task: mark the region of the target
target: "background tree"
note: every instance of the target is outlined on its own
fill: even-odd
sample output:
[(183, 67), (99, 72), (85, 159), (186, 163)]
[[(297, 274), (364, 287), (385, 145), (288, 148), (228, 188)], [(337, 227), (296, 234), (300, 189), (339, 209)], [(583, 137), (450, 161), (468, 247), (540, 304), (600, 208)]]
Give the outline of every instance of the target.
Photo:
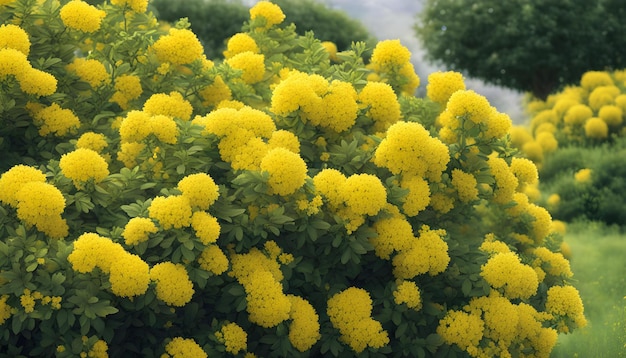
[[(248, 19), (248, 8), (239, 1), (217, 0), (186, 0), (182, 1), (160, 0), (154, 0), (150, 3), (156, 11), (159, 19), (170, 22), (174, 22), (183, 17), (188, 17), (192, 29), (203, 43), (206, 53), (209, 58), (221, 57), (227, 39), (241, 30), (241, 24)], [(349, 17), (345, 12), (329, 8), (325, 5), (313, 0), (274, 0), (273, 2), (280, 6), (286, 16), (284, 23), (296, 23), (296, 32), (301, 35), (308, 31), (313, 31), (318, 39), (335, 43), (340, 51), (348, 49), (352, 42), (363, 41), (374, 47), (376, 40), (360, 22)]]
[(415, 26), (416, 33), (427, 52), (427, 59), (484, 81), (513, 89), (532, 92), (538, 98), (545, 99), (550, 93), (567, 84), (576, 83), (585, 71), (621, 68), (624, 64), (624, 26), (617, 14), (625, 12), (617, 0), (586, 1), (536, 0), (482, 0), (470, 4), (461, 0), (427, 0)]

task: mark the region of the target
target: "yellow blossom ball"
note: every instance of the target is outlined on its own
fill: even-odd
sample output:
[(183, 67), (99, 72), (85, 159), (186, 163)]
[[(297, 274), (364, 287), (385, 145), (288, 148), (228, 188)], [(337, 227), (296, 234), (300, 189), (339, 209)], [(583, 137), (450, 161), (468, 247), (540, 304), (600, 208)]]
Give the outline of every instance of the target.
[(49, 134), (53, 134), (56, 136), (64, 136), (76, 130), (80, 125), (80, 119), (70, 110), (61, 108), (56, 102), (51, 105), (39, 110), (34, 114), (35, 122), (39, 127), (39, 134), (45, 136)]
[(525, 143), (521, 148), (526, 157), (532, 161), (537, 164), (542, 162), (544, 157), (544, 152), (541, 144), (533, 140)]
[(546, 306), (546, 312), (560, 316), (565, 316), (574, 321), (575, 326), (580, 327), (584, 327), (587, 323), (583, 313), (584, 310), (583, 303), (580, 297), (578, 290), (572, 286), (566, 285), (564, 286), (554, 286), (549, 289), (547, 293)]
[(156, 283), (156, 294), (158, 299), (171, 306), (182, 307), (190, 301), (194, 293), (193, 283), (190, 280), (187, 271), (183, 265), (169, 262), (163, 262), (153, 266), (150, 270), (150, 279)]
[(259, 269), (250, 274), (250, 279), (244, 286), (247, 302), (247, 310), (249, 314), (249, 320), (254, 323), (266, 328), (274, 327), (289, 318), (289, 314), (291, 310), (291, 304), (289, 299), (283, 292), (282, 284), (275, 279), (271, 272)]
[(592, 181), (592, 170), (587, 168), (579, 170), (575, 173), (574, 177), (576, 181), (576, 182), (583, 183), (588, 183)]
[(245, 83), (254, 84), (263, 80), (265, 73), (265, 58), (263, 54), (254, 53), (250, 51), (246, 51), (235, 55), (225, 61), (230, 67), (243, 71), (241, 78)]
[(12, 168), (5, 172), (0, 177), (0, 202), (4, 203), (16, 208), (18, 203), (17, 194), (26, 183), (33, 182), (39, 182), (43, 183), (47, 180), (45, 174), (36, 168), (20, 164), (12, 167)]
[(541, 132), (536, 135), (536, 142), (540, 144), (544, 153), (550, 153), (555, 151), (558, 147), (558, 142), (553, 134), (549, 132)]
[(117, 103), (123, 109), (128, 109), (128, 102), (138, 98), (143, 91), (141, 84), (141, 80), (138, 76), (132, 75), (121, 75), (116, 77), (114, 85), (115, 92), (111, 98), (111, 101)]
[(4, 324), (9, 317), (10, 319), (11, 313), (11, 306), (7, 304), (7, 301), (9, 297), (9, 295), (4, 295), (0, 296), (0, 325)]
[(519, 257), (514, 252), (507, 252), (505, 253), (499, 253), (490, 258), (481, 268), (481, 276), (495, 289), (501, 290), (505, 297), (512, 299), (520, 298), (526, 299), (535, 294), (539, 284), (537, 275), (535, 271), (532, 267), (521, 263)]
[(623, 115), (624, 111), (617, 105), (606, 105), (601, 107), (598, 113), (598, 117), (602, 119), (609, 127), (619, 127), (623, 122)]
[(344, 199), (345, 205), (358, 215), (367, 215), (374, 216), (387, 204), (387, 191), (378, 177), (370, 174), (354, 174), (347, 178), (339, 190), (341, 195)]
[(531, 131), (535, 134), (539, 125), (547, 123), (556, 124), (558, 121), (558, 117), (557, 112), (553, 109), (547, 109), (538, 113), (532, 118), (531, 123)]
[(162, 36), (151, 46), (159, 60), (159, 61), (179, 65), (189, 64), (204, 57), (204, 50), (201, 43), (196, 36), (191, 30), (171, 28), (169, 31), (168, 35)]
[(516, 177), (518, 180), (519, 184), (528, 184), (533, 185), (538, 183), (539, 177), (538, 171), (536, 166), (531, 160), (524, 158), (520, 158), (516, 157), (512, 158), (510, 167), (511, 171)]
[(139, 154), (145, 147), (145, 143), (131, 142), (121, 143), (121, 148), (117, 155), (118, 160), (124, 163), (125, 167), (130, 169), (134, 167), (138, 164), (137, 162), (137, 158)]
[(203, 88), (199, 93), (203, 101), (203, 105), (208, 106), (213, 106), (225, 100), (230, 100), (232, 97), (232, 92), (230, 88), (224, 81), (221, 76), (217, 75), (211, 84)]
[(171, 228), (179, 228), (191, 226), (192, 208), (188, 198), (184, 196), (172, 196), (166, 197), (158, 196), (152, 200), (148, 210), (150, 218), (157, 220), (163, 229), (167, 230)]
[(340, 60), (337, 56), (338, 49), (335, 43), (334, 43), (330, 41), (323, 41), (321, 44), (329, 55), (330, 60), (337, 62)]
[(471, 90), (460, 90), (453, 93), (448, 100), (446, 107), (446, 111), (449, 112), (452, 117), (463, 117), (475, 123), (486, 122), (494, 110), (485, 97)]
[(580, 84), (582, 88), (588, 91), (591, 91), (597, 87), (602, 86), (609, 86), (614, 84), (614, 83), (609, 73), (605, 71), (588, 71), (583, 74), (580, 81)]
[(621, 90), (616, 86), (611, 85), (607, 86), (600, 86), (595, 88), (589, 95), (588, 100), (589, 106), (592, 110), (597, 111), (604, 105), (613, 105), (616, 97), (621, 94)]
[(192, 216), (191, 225), (195, 231), (196, 235), (200, 240), (205, 245), (216, 242), (219, 236), (221, 228), (216, 218), (208, 213), (203, 211), (197, 211)]
[(476, 350), (483, 336), (484, 328), (484, 322), (478, 314), (468, 313), (461, 311), (449, 310), (444, 318), (440, 320), (436, 331), (443, 339), (447, 344), (455, 344), (464, 350), (469, 351), (472, 349)]
[(154, 223), (150, 218), (134, 217), (136, 218), (131, 218), (125, 226), (122, 235), (124, 237), (126, 245), (132, 246), (146, 241), (149, 239), (149, 234), (158, 232), (158, 229)]
[(462, 202), (467, 203), (478, 199), (478, 195), (477, 182), (476, 178), (470, 173), (466, 173), (459, 169), (453, 169), (452, 174), (452, 178), (451, 182), (454, 187), (457, 191), (458, 197)]
[(555, 193), (553, 194), (551, 194), (547, 199), (547, 201), (548, 207), (553, 208), (557, 208), (560, 203), (561, 199), (559, 195)]
[(179, 132), (177, 124), (174, 119), (166, 115), (153, 115), (147, 124), (151, 133), (155, 135), (160, 142), (168, 144), (177, 144)]
[(279, 147), (269, 150), (262, 160), (260, 166), (261, 170), (269, 173), (268, 185), (272, 193), (284, 196), (292, 194), (304, 185), (307, 177), (307, 166), (303, 159), (297, 154), (287, 149)]
[(404, 217), (392, 217), (379, 220), (373, 226), (377, 236), (369, 239), (374, 247), (376, 256), (382, 259), (389, 260), (391, 256), (395, 251), (399, 252), (410, 248), (411, 244), (414, 239), (413, 230), (411, 225)]
[(217, 339), (224, 344), (226, 352), (235, 355), (241, 351), (246, 351), (247, 347), (247, 333), (240, 326), (235, 323), (231, 322), (223, 326), (216, 334)]
[(118, 256), (116, 260), (111, 263), (109, 274), (109, 280), (111, 284), (111, 291), (117, 296), (130, 298), (144, 294), (147, 290), (150, 282), (150, 272), (149, 265), (145, 262), (137, 255), (127, 253)]
[(380, 82), (368, 82), (359, 94), (358, 99), (361, 105), (367, 109), (367, 115), (373, 119), (375, 123), (374, 129), (380, 131), (385, 131), (388, 127), (401, 119), (401, 114), (400, 105), (397, 97), (392, 87), (388, 84)]
[(110, 271), (111, 265), (123, 255), (128, 254), (121, 245), (113, 242), (108, 238), (99, 235), (94, 233), (85, 233), (78, 237), (73, 244), (73, 249), (71, 253), (68, 257), (68, 261), (74, 270), (78, 272), (85, 273), (93, 271), (96, 267), (106, 273)]
[(419, 237), (411, 241), (410, 247), (406, 250), (402, 251), (393, 258), (392, 263), (394, 267), (393, 272), (394, 276), (398, 279), (411, 279), (420, 274), (428, 273), (432, 276), (436, 275), (444, 271), (447, 267), (450, 261), (448, 253), (448, 245), (442, 238), (446, 231), (441, 230), (429, 230), (423, 228)]
[(97, 340), (90, 349), (88, 353), (88, 357), (101, 358), (108, 358), (108, 346), (106, 342), (102, 340)]
[(488, 160), (488, 164), (495, 181), (494, 202), (501, 204), (505, 204), (512, 200), (513, 195), (519, 183), (518, 180), (504, 159), (492, 156)]
[(416, 216), (420, 212), (424, 210), (431, 202), (430, 188), (428, 182), (419, 176), (406, 176), (402, 178), (400, 185), (403, 189), (408, 189), (409, 191), (403, 200), (402, 209), (405, 214), (410, 217)]
[(510, 138), (514, 145), (518, 148), (522, 148), (524, 144), (533, 140), (532, 134), (528, 130), (525, 126), (512, 126), (509, 132)]
[(259, 53), (259, 48), (255, 40), (249, 35), (245, 33), (238, 33), (229, 38), (227, 44), (227, 48), (223, 53), (225, 58), (228, 59), (238, 54), (245, 52)]
[(65, 26), (84, 32), (91, 33), (95, 32), (100, 28), (102, 19), (106, 16), (105, 11), (99, 9), (85, 2), (78, 0), (73, 0), (63, 6), (60, 11), (60, 16)]
[(301, 153), (300, 152), (300, 143), (298, 137), (290, 131), (286, 130), (278, 130), (273, 132), (267, 143), (270, 149), (280, 147), (285, 148), (297, 154)]
[(406, 47), (402, 45), (399, 39), (395, 39), (393, 40), (384, 40), (378, 42), (373, 51), (371, 58), (371, 62), (384, 68), (402, 67), (404, 64), (409, 63), (411, 55), (410, 51)]
[(586, 105), (582, 104), (578, 104), (569, 108), (565, 114), (563, 120), (565, 124), (572, 126), (582, 125), (587, 119), (593, 117), (593, 112), (591, 108)]
[(281, 9), (278, 5), (274, 4), (269, 1), (258, 1), (249, 11), (251, 20), (254, 20), (260, 17), (262, 17), (265, 21), (263, 29), (268, 29), (273, 26), (280, 24), (284, 20), (285, 16)]
[(66, 201), (59, 189), (52, 185), (41, 181), (30, 181), (22, 185), (14, 197), (17, 203), (17, 217), (29, 224), (34, 225), (51, 216), (58, 216), (62, 214), (65, 208)]
[(446, 104), (453, 93), (457, 91), (466, 89), (463, 76), (461, 73), (453, 71), (442, 72), (441, 70), (430, 74), (428, 77), (428, 84), (426, 87), (426, 93), (428, 98), (442, 105)]
[(482, 134), (488, 139), (498, 139), (504, 137), (509, 131), (512, 125), (512, 121), (508, 114), (499, 112), (496, 110), (492, 110), (491, 114), (487, 118), (486, 122), (487, 126), (487, 130)]
[(304, 352), (308, 350), (321, 338), (320, 331), (319, 317), (314, 308), (308, 301), (300, 297), (292, 295), (288, 295), (291, 304), (290, 317), (292, 321), (289, 328), (289, 340), (294, 347), (301, 352)]
[(567, 278), (573, 277), (569, 262), (562, 253), (554, 252), (545, 247), (538, 247), (533, 250), (533, 255), (537, 256), (537, 261), (539, 261), (534, 264), (545, 265), (545, 271), (553, 276), (561, 276)]
[(169, 94), (161, 93), (153, 94), (144, 104), (143, 111), (151, 115), (163, 115), (178, 118), (184, 121), (187, 121), (191, 119), (193, 108), (190, 102), (183, 98), (183, 96), (178, 92), (174, 91)]
[(207, 353), (203, 350), (201, 346), (192, 339), (190, 338), (186, 339), (181, 337), (174, 337), (165, 347), (166, 354), (160, 358), (170, 358), (168, 357), (177, 358), (206, 358), (208, 357)]
[(97, 152), (93, 150), (85, 148), (79, 148), (71, 152), (63, 155), (60, 160), (59, 166), (64, 176), (72, 180), (75, 186), (80, 189), (84, 183), (93, 180), (94, 183), (98, 183), (105, 179), (109, 174), (108, 165), (105, 159)]
[(336, 169), (324, 168), (312, 179), (317, 191), (321, 193), (332, 206), (337, 207), (343, 203), (343, 198), (340, 189), (348, 178)]
[(422, 305), (420, 293), (418, 287), (414, 281), (402, 281), (393, 292), (394, 302), (399, 305), (404, 303), (406, 306), (415, 310), (419, 310)]
[(323, 111), (308, 119), (315, 121), (315, 123), (325, 128), (328, 128), (338, 133), (349, 129), (355, 124), (358, 113), (357, 97), (357, 93), (352, 84), (337, 80), (333, 80), (328, 87), (328, 92), (323, 96), (322, 105)]
[(9, 75), (14, 76), (19, 76), (31, 71), (32, 69), (30, 62), (28, 62), (26, 55), (18, 50), (10, 48), (2, 48), (0, 51), (0, 78), (4, 78)]
[(214, 274), (219, 275), (223, 273), (228, 269), (229, 263), (228, 259), (222, 250), (216, 245), (208, 245), (202, 252), (199, 258), (198, 257), (198, 262), (201, 268)]
[(20, 89), (25, 93), (40, 96), (46, 96), (51, 95), (56, 92), (58, 80), (53, 75), (37, 69), (31, 68), (16, 75), (20, 85)]
[(416, 90), (420, 84), (420, 79), (416, 72), (414, 67), (411, 62), (407, 62), (399, 69), (398, 73), (402, 78), (405, 83), (404, 83), (401, 88), (402, 93), (410, 96), (414, 95)]
[(81, 135), (78, 139), (76, 143), (76, 148), (90, 149), (99, 153), (108, 146), (107, 138), (104, 134), (92, 132), (86, 132)]
[(601, 118), (597, 117), (593, 117), (588, 119), (585, 123), (584, 127), (585, 131), (585, 137), (593, 139), (604, 139), (608, 137), (608, 131), (609, 131), (607, 123)]
[(219, 195), (219, 189), (211, 176), (205, 173), (197, 173), (188, 175), (179, 181), (177, 188), (181, 191), (183, 196), (187, 197), (191, 205), (202, 210), (207, 210), (217, 199)]
[(67, 70), (76, 74), (83, 81), (88, 83), (93, 88), (101, 86), (110, 82), (110, 76), (103, 64), (99, 61), (94, 59), (76, 58), (74, 61), (66, 66)]
[(0, 49), (8, 48), (17, 50), (28, 56), (30, 52), (30, 48), (31, 44), (29, 38), (28, 33), (18, 26), (11, 24), (5, 24), (0, 26)]
[(541, 243), (550, 231), (552, 219), (548, 211), (544, 208), (540, 206), (533, 204), (529, 204), (526, 210), (528, 214), (532, 216), (534, 220), (532, 224), (532, 231), (533, 237), (536, 243)]

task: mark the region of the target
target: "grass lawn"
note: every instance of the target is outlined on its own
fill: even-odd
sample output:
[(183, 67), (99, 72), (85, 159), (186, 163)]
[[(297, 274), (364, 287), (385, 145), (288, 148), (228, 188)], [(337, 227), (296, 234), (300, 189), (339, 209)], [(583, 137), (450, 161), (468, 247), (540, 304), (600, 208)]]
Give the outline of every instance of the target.
[(588, 326), (577, 330), (568, 335), (561, 335), (551, 357), (609, 358), (620, 357), (626, 357), (626, 234), (616, 229), (607, 228), (599, 224), (589, 223), (576, 223), (568, 226), (568, 230), (565, 240), (571, 248), (572, 256), (570, 261), (575, 280), (574, 284), (580, 292), (585, 308), (585, 315), (588, 321)]

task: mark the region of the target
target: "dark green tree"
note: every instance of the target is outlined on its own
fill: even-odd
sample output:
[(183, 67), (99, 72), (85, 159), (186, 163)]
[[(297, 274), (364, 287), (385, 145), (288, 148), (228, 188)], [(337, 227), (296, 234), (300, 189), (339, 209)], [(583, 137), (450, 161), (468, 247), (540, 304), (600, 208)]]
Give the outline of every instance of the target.
[(540, 99), (545, 99), (547, 95), (568, 84), (577, 83), (584, 72), (591, 70), (617, 69), (623, 67), (626, 60), (626, 39), (623, 18), (624, 12), (622, 0), (592, 0), (588, 1), (568, 0), (482, 0), (469, 2), (462, 0), (426, 0), (424, 8), (418, 16), (415, 30), (426, 51), (428, 60), (490, 83), (517, 90), (530, 92)]

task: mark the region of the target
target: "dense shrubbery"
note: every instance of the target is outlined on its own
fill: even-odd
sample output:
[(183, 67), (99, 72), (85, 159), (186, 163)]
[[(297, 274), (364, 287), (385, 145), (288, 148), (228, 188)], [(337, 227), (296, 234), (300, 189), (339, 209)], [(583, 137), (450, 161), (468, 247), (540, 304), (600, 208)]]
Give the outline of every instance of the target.
[(314, 35), (298, 36), (293, 26), (283, 26), (284, 15), (278, 6), (262, 0), (250, 10), (250, 20), (228, 41), (224, 62), (205, 59), (204, 50), (185, 20), (165, 32), (147, 10), (147, 0), (116, 0), (94, 7), (80, 1), (3, 0), (0, 31), (1, 127), (3, 158), (0, 193), (0, 348), (7, 356), (85, 356), (200, 357), (208, 355), (269, 356), (494, 356), (547, 357), (560, 333), (585, 325), (583, 305), (571, 280), (570, 265), (559, 251), (561, 239), (546, 209), (532, 203), (525, 192), (537, 186), (537, 169), (531, 161), (518, 157), (507, 136), (511, 123), (507, 115), (496, 111), (483, 96), (467, 90), (459, 73), (431, 74), (425, 99), (412, 96), (420, 82), (410, 62), (410, 52), (396, 40), (378, 42), (366, 67), (363, 62), (364, 43), (332, 56)]
[(623, 163), (626, 153), (626, 125), (624, 118), (626, 111), (626, 77), (624, 71), (607, 72), (591, 71), (583, 74), (579, 86), (572, 86), (559, 93), (549, 96), (546, 101), (533, 101), (526, 104), (532, 117), (528, 128), (518, 127), (512, 130), (512, 139), (516, 146), (538, 165), (544, 196), (543, 201), (556, 219), (568, 221), (580, 218), (605, 222), (609, 224), (623, 224), (623, 217), (626, 188), (623, 180), (626, 176), (626, 170)]

